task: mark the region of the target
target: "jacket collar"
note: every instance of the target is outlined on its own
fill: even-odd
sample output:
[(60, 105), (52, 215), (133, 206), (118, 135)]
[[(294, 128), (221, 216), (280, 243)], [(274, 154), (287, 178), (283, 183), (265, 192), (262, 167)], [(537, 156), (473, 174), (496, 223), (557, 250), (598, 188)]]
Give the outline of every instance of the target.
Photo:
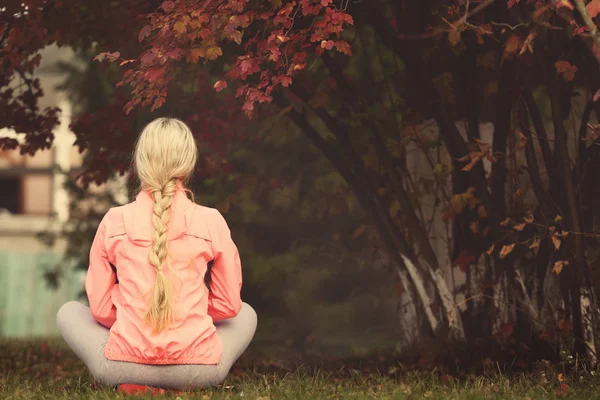
[[(136, 197), (135, 201), (129, 204), (124, 214), (124, 219), (126, 231), (128, 236), (132, 241), (145, 242), (149, 245), (152, 239), (153, 226), (152, 221), (152, 210), (154, 203), (150, 190), (142, 190)], [(186, 210), (193, 203), (187, 197), (184, 188), (179, 184), (172, 199), (171, 209), (169, 219), (167, 235), (168, 240), (176, 239), (186, 232), (188, 227), (187, 214)]]

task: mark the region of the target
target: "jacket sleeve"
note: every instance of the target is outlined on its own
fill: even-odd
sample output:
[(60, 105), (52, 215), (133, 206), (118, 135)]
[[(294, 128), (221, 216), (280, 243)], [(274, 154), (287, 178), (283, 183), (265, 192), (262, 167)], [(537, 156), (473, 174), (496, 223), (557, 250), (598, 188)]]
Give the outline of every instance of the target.
[(241, 263), (238, 250), (232, 239), (230, 230), (225, 220), (221, 214), (217, 212), (211, 228), (211, 237), (214, 255), (214, 259), (211, 271), (211, 290), (208, 297), (208, 314), (215, 322), (235, 317), (240, 311), (242, 306), (241, 295), (242, 280)]
[(89, 263), (85, 286), (90, 306), (90, 311), (93, 318), (99, 323), (110, 329), (116, 320), (116, 308), (112, 300), (111, 291), (116, 283), (116, 275), (110, 265), (105, 247), (105, 239), (106, 231), (105, 218), (100, 224), (94, 239), (90, 250)]

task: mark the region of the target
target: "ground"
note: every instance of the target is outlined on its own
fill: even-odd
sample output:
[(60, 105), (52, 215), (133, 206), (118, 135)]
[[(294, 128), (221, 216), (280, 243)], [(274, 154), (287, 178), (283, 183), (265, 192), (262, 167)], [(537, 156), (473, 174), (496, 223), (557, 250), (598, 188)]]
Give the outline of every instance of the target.
[[(556, 371), (543, 370), (525, 375), (507, 375), (492, 371), (480, 376), (466, 375), (459, 379), (435, 371), (427, 372), (411, 371), (399, 365), (387, 365), (384, 369), (376, 363), (349, 363), (345, 366), (313, 366), (285, 367), (255, 352), (249, 352), (234, 369), (224, 384), (218, 388), (185, 394), (167, 393), (159, 398), (186, 399), (293, 399), (489, 399), (600, 399), (600, 375), (594, 371), (578, 371), (567, 376)], [(128, 397), (112, 390), (96, 388), (84, 367), (63, 343), (55, 340), (47, 341), (26, 341), (0, 340), (0, 399), (115, 399)]]

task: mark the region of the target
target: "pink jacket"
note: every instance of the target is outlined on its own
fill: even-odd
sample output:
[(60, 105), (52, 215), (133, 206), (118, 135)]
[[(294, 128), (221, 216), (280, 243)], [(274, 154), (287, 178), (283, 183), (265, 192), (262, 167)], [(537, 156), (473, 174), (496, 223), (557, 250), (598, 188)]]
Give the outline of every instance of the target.
[[(147, 364), (217, 364), (223, 351), (213, 323), (236, 316), (242, 308), (240, 294), (242, 283), (240, 258), (226, 222), (217, 210), (197, 205), (188, 199), (180, 187), (173, 198), (167, 235), (169, 264), (163, 270), (173, 289), (174, 303), (174, 321), (170, 329), (154, 335), (151, 328), (141, 320), (148, 306), (156, 276), (155, 270), (148, 261), (152, 230), (152, 198), (149, 192), (142, 191), (133, 203), (110, 209), (100, 224), (90, 251), (90, 263), (85, 285), (93, 318), (111, 330), (105, 350), (107, 359)], [(213, 260), (210, 293), (204, 282), (207, 265)]]

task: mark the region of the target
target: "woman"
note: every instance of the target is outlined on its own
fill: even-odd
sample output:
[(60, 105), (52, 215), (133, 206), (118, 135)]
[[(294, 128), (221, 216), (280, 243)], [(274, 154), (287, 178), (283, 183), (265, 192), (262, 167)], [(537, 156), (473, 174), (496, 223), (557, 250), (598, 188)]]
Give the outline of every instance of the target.
[[(217, 210), (197, 205), (187, 198), (185, 185), (194, 171), (198, 155), (194, 138), (189, 128), (178, 119), (160, 118), (147, 125), (139, 137), (134, 154), (134, 167), (141, 184), (141, 191), (132, 203), (109, 210), (101, 222), (90, 250), (90, 263), (85, 285), (90, 307), (74, 302), (67, 303), (58, 311), (57, 324), (65, 340), (99, 383), (115, 387), (123, 383), (167, 388), (186, 389), (217, 385), (225, 379), (232, 365), (246, 349), (255, 333), (257, 317), (253, 309), (241, 301), (240, 294), (242, 282), (240, 258), (226, 222)], [(210, 290), (205, 284), (205, 275), (210, 264)]]

